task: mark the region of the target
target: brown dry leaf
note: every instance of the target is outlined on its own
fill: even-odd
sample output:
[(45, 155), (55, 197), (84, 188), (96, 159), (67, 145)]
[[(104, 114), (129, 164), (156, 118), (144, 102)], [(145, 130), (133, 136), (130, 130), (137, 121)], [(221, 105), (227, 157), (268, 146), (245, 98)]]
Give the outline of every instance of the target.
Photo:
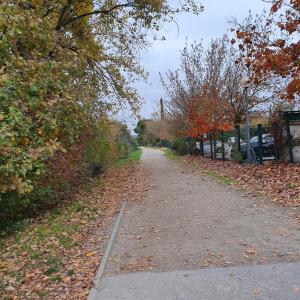
[(256, 253), (255, 249), (249, 249), (244, 252), (248, 255), (255, 255)]
[(259, 288), (255, 288), (253, 289), (252, 290), (252, 294), (257, 295), (261, 293), (261, 290)]
[(135, 237), (137, 241), (141, 240), (142, 238), (143, 237), (139, 235), (135, 235), (137, 236)]
[(231, 184), (242, 188), (248, 191), (255, 196), (267, 196), (273, 201), (283, 206), (296, 207), (300, 207), (300, 164), (279, 163), (265, 162), (263, 166), (253, 165), (245, 165), (232, 161), (225, 161), (213, 160), (196, 156), (182, 157), (180, 160), (184, 165), (190, 169), (196, 169), (205, 174), (205, 172), (212, 172), (216, 174), (232, 181)]
[(71, 282), (71, 278), (68, 276), (64, 278), (63, 281), (63, 282), (68, 284), (69, 283)]
[[(45, 294), (47, 299), (86, 299), (103, 253), (103, 244), (108, 238), (104, 232), (107, 224), (119, 210), (124, 200), (129, 198), (131, 202), (138, 201), (143, 199), (149, 176), (140, 163), (111, 170), (100, 177), (93, 179), (90, 187), (86, 190), (82, 189), (72, 201), (62, 206), (58, 217), (59, 223), (55, 223), (53, 228), (59, 229), (60, 235), (50, 226), (53, 218), (49, 212), (41, 218), (36, 220), (23, 232), (19, 232), (19, 239), (15, 239), (13, 235), (5, 241), (5, 247), (0, 254), (0, 298), (14, 299), (39, 299), (39, 293)], [(157, 267), (150, 265), (147, 260), (143, 268), (148, 269)], [(45, 239), (39, 242), (38, 235), (46, 235)], [(28, 249), (23, 247), (29, 245)]]

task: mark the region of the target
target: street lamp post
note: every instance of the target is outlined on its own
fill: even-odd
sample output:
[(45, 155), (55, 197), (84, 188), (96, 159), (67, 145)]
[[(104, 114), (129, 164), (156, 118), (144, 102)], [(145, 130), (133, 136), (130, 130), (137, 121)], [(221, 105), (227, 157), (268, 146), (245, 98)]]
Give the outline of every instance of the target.
[(246, 107), (246, 135), (247, 153), (246, 151), (247, 155), (246, 163), (251, 164), (252, 162), (251, 148), (250, 139), (250, 120), (249, 107), (248, 90), (250, 85), (250, 81), (249, 78), (244, 78), (242, 79), (242, 83), (244, 94), (244, 99)]

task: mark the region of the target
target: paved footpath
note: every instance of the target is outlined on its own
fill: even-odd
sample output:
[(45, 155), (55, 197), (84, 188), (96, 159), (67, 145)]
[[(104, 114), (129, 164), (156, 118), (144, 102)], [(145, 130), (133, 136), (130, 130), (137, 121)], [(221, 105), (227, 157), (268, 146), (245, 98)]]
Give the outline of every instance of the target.
[(96, 280), (89, 299), (204, 299), (300, 299), (300, 226), (294, 218), (295, 210), (280, 207), (265, 199), (249, 197), (245, 193), (235, 191), (180, 165), (177, 161), (167, 160), (162, 151), (143, 148), (142, 164), (151, 172), (149, 189), (143, 201), (126, 207), (101, 280)]

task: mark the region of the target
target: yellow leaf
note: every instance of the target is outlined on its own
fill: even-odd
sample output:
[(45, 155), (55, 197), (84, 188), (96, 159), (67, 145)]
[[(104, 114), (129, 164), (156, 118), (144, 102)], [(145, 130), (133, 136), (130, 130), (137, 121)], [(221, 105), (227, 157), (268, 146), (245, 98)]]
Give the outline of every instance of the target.
[(94, 252), (89, 252), (85, 254), (87, 255), (85, 256), (90, 257), (94, 255)]
[(63, 282), (66, 283), (70, 283), (71, 282), (71, 278), (68, 276), (64, 278), (63, 277)]

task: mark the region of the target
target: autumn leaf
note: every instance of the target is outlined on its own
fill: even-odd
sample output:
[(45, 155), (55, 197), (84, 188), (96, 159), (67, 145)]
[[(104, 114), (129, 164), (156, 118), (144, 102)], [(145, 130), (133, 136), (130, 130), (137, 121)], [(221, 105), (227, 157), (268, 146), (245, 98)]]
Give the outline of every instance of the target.
[[(120, 209), (125, 198), (132, 202), (139, 201), (143, 199), (149, 175), (140, 164), (130, 164), (108, 171), (99, 177), (95, 178), (70, 201), (60, 206), (56, 213), (52, 212), (45, 213), (42, 218), (33, 220), (27, 227), (17, 233), (5, 238), (4, 248), (0, 249), (0, 272), (1, 282), (0, 297), (12, 299), (15, 294), (19, 296), (15, 299), (35, 298), (36, 292), (42, 295), (46, 294), (49, 299), (60, 299), (62, 294), (67, 299), (86, 299), (103, 253), (101, 249), (107, 241), (105, 229), (108, 223)], [(151, 264), (151, 257), (148, 256), (138, 268), (144, 269), (158, 268)]]

